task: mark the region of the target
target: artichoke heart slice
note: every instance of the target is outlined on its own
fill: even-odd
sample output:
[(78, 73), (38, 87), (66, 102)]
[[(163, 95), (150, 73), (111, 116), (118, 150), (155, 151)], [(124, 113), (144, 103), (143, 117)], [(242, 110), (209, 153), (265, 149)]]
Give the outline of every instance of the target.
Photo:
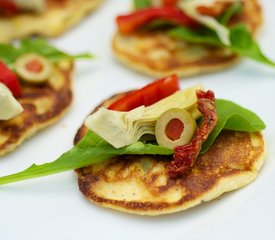
[(198, 119), (201, 115), (197, 108), (196, 90), (203, 90), (202, 85), (197, 85), (197, 86), (178, 91), (168, 97), (167, 97), (148, 107), (141, 106), (128, 112), (121, 112), (107, 109), (103, 107), (99, 108), (95, 113), (87, 117), (85, 124), (88, 128), (100, 136), (115, 148), (120, 148), (136, 142), (145, 134), (155, 135), (155, 127), (157, 119), (165, 112), (170, 109), (183, 109), (189, 112), (194, 119)]
[(0, 121), (3, 120), (7, 120), (11, 119), (16, 116), (20, 114), (23, 110), (23, 108), (19, 102), (15, 99), (10, 90), (7, 86), (0, 82)]
[(147, 107), (143, 116), (143, 119), (147, 121), (152, 120), (156, 121), (156, 119), (160, 117), (161, 114), (168, 110), (173, 108), (184, 109), (191, 113), (192, 116), (196, 119), (200, 117), (201, 115), (197, 108), (197, 103), (196, 90), (204, 90), (204, 87), (201, 85), (197, 85), (183, 90), (180, 90), (169, 96), (159, 101), (152, 105)]
[[(221, 42), (225, 45), (230, 45), (230, 32), (228, 28), (220, 23), (218, 20), (211, 16), (204, 15), (199, 13), (197, 9), (201, 6), (212, 7), (210, 6), (215, 6), (216, 2), (219, 2), (216, 0), (188, 0), (186, 1), (180, 1), (179, 4), (179, 8), (180, 8), (190, 17), (205, 26), (215, 31), (217, 34)], [(240, 2), (240, 0), (227, 0), (227, 2)]]

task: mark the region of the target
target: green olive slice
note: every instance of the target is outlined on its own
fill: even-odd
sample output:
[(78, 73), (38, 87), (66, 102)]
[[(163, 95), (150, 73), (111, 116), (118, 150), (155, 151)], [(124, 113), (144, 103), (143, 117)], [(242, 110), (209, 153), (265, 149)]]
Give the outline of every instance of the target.
[(195, 120), (189, 112), (183, 109), (169, 109), (160, 116), (156, 122), (155, 129), (155, 134), (157, 142), (160, 146), (166, 147), (172, 149), (177, 146), (185, 145), (190, 142), (195, 133), (197, 126)]
[(30, 53), (22, 56), (17, 59), (15, 63), (15, 70), (21, 79), (29, 83), (32, 83), (37, 84), (45, 82), (50, 76), (53, 70), (53, 67), (51, 62), (42, 56), (35, 53)]

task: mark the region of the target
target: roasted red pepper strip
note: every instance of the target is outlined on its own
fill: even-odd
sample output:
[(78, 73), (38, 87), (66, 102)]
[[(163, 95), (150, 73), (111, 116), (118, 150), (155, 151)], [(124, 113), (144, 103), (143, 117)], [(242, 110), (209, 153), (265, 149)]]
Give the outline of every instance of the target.
[(7, 67), (4, 63), (0, 61), (0, 82), (4, 84), (9, 88), (12, 93), (14, 97), (19, 97), (21, 94), (21, 87), (19, 82), (15, 73)]
[(130, 34), (134, 32), (142, 26), (152, 21), (153, 20), (160, 19), (165, 20), (181, 25), (188, 26), (192, 27), (197, 25), (197, 24), (193, 19), (189, 17), (183, 12), (179, 9), (175, 7), (163, 7), (161, 8), (150, 8), (142, 9), (135, 11), (135, 12), (128, 15), (118, 16), (116, 20), (120, 32), (124, 34)]
[(0, 13), (7, 16), (13, 15), (18, 12), (18, 9), (15, 3), (10, 0), (0, 0)]
[(177, 75), (173, 75), (169, 77), (168, 77), (155, 81), (152, 83), (144, 87), (139, 90), (134, 91), (119, 99), (117, 101), (110, 105), (108, 109), (112, 110), (121, 111), (129, 111), (135, 108), (143, 105), (148, 106), (172, 94), (178, 90), (179, 90), (179, 83)]
[(167, 169), (170, 177), (175, 178), (180, 176), (184, 174), (192, 167), (195, 162), (203, 144), (207, 139), (209, 135), (213, 130), (217, 123), (217, 117), (215, 101), (214, 93), (210, 90), (206, 92), (199, 90), (195, 93), (197, 94), (197, 102), (199, 111), (203, 114), (203, 120), (201, 125), (190, 143), (183, 146), (179, 146), (174, 149), (174, 157), (173, 161), (168, 164)]

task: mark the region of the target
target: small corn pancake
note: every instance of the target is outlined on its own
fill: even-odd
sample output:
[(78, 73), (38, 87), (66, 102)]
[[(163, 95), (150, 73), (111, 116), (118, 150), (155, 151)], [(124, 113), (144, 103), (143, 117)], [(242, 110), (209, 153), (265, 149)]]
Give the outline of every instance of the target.
[(24, 111), (16, 117), (7, 121), (0, 121), (0, 155), (3, 155), (14, 150), (23, 142), (40, 130), (56, 122), (66, 113), (70, 106), (72, 101), (71, 77), (73, 70), (73, 63), (64, 61), (55, 66), (52, 74), (45, 84), (39, 85), (22, 83), (22, 96), (17, 99), (23, 107)]
[(46, 11), (40, 14), (38, 13), (20, 13), (14, 16), (10, 17), (0, 17), (0, 42), (10, 42), (11, 40), (21, 38), (32, 35), (38, 35), (48, 37), (55, 37), (60, 35), (80, 22), (87, 15), (101, 4), (104, 0), (47, 0), (47, 7)]
[[(137, 33), (129, 35), (124, 35), (120, 33), (116, 33), (113, 39), (112, 46), (113, 52), (116, 58), (128, 67), (150, 76), (159, 77), (170, 75), (176, 73), (177, 75), (185, 77), (205, 73), (219, 71), (231, 66), (239, 61), (239, 57), (228, 50), (224, 48), (213, 47), (200, 44), (191, 44), (170, 37), (163, 31), (161, 32), (149, 32)], [(242, 22), (246, 23), (254, 35), (256, 33), (262, 22), (262, 15), (261, 8), (256, 0), (244, 0), (244, 9), (242, 15), (232, 19), (231, 24)]]
[[(141, 156), (134, 155), (128, 156), (122, 156), (111, 159), (103, 163), (94, 165), (77, 170), (79, 189), (88, 200), (96, 204), (125, 212), (143, 215), (158, 215), (172, 213), (188, 209), (203, 202), (209, 201), (218, 197), (224, 193), (230, 191), (243, 187), (255, 179), (263, 163), (265, 155), (265, 145), (261, 133), (250, 133), (227, 131), (223, 131), (219, 136), (208, 152), (199, 156), (195, 164), (190, 172), (176, 180), (169, 178), (165, 166), (172, 157), (162, 156), (151, 156), (147, 155)], [(75, 138), (75, 144), (85, 135), (87, 128), (83, 125), (79, 130)], [(112, 100), (119, 96), (115, 96), (103, 103), (103, 106), (108, 106)]]

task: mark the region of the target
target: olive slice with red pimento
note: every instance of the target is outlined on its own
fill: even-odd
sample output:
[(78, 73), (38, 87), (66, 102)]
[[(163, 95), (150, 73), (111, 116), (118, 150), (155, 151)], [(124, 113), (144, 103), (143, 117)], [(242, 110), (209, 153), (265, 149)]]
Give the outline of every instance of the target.
[(175, 109), (170, 109), (163, 113), (158, 119), (155, 126), (155, 134), (157, 143), (161, 146), (173, 149), (174, 147), (184, 145), (190, 142), (196, 131), (197, 127), (195, 120), (189, 112), (183, 109), (179, 109), (173, 108)]
[(14, 65), (15, 66), (15, 70), (19, 77), (24, 81), (30, 83), (38, 84), (43, 83), (49, 78), (53, 70), (53, 67), (51, 62), (44, 57), (35, 53), (31, 53), (20, 56), (17, 60)]

